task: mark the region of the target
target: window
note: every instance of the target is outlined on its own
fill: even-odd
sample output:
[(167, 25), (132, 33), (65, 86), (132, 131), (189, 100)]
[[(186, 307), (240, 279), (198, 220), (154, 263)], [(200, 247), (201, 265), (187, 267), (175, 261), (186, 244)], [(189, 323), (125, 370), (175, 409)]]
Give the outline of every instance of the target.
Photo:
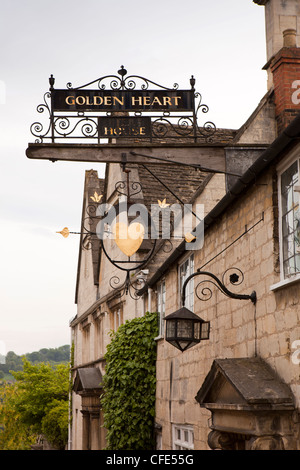
[(82, 363), (86, 363), (90, 361), (90, 327), (91, 325), (88, 319), (86, 319), (81, 323), (82, 339)]
[(299, 198), (299, 160), (296, 160), (291, 164), (280, 174), (279, 179), (280, 209), (279, 213), (280, 219), (280, 243), (281, 267), (282, 277), (286, 279), (300, 272), (300, 221)]
[(95, 340), (94, 349), (96, 358), (101, 357), (102, 357), (104, 353), (103, 340), (103, 314), (95, 319), (95, 327), (94, 342)]
[(164, 334), (164, 329), (165, 307), (166, 293), (165, 280), (158, 285), (157, 294), (157, 310), (159, 314), (159, 336), (163, 336)]
[[(191, 255), (179, 268), (179, 288), (180, 296), (182, 295), (182, 291), (183, 285), (185, 281), (194, 271), (194, 255)], [(185, 307), (192, 311), (194, 310), (194, 279), (192, 278), (188, 283), (185, 291), (186, 295), (185, 302)], [(180, 299), (180, 305), (182, 305), (181, 298)]]
[(121, 309), (116, 309), (118, 310), (113, 311), (111, 319), (111, 327), (114, 331), (118, 331), (117, 330), (122, 323), (122, 314)]
[(191, 426), (183, 425), (185, 426), (179, 425), (173, 425), (173, 430), (172, 428), (173, 434), (173, 450), (183, 450), (187, 449), (191, 450), (194, 449), (194, 438), (193, 427)]

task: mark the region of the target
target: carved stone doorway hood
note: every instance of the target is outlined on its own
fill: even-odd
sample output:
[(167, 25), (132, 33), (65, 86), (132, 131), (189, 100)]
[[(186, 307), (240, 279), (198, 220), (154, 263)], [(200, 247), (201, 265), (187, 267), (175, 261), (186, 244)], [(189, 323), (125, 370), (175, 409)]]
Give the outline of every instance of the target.
[(212, 414), (210, 427), (211, 431), (208, 437), (208, 443), (211, 449), (234, 450), (291, 450), (296, 448), (293, 429), (293, 416), (295, 412), (294, 399), (291, 391), (287, 384), (283, 383), (266, 362), (259, 358), (235, 358), (231, 359), (215, 359), (210, 370), (202, 386), (195, 397), (201, 407), (208, 409)]

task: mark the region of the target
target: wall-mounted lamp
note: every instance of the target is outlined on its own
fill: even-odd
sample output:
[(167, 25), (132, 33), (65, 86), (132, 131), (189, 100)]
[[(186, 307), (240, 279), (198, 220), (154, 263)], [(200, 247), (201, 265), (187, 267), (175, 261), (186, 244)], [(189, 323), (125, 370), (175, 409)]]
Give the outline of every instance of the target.
[(183, 352), (201, 342), (199, 341), (209, 339), (210, 321), (206, 322), (184, 306), (172, 314), (165, 317), (166, 323), (166, 340), (171, 344)]
[[(188, 277), (185, 281), (182, 288), (182, 307), (175, 312), (165, 317), (166, 325), (166, 333), (165, 340), (183, 352), (204, 340), (208, 340), (210, 331), (210, 321), (205, 321), (185, 307), (186, 287), (189, 281), (196, 276), (203, 275), (210, 277), (211, 279), (200, 282), (195, 289), (195, 293), (200, 300), (209, 300), (213, 292), (207, 286), (201, 290), (202, 298), (197, 294), (197, 290), (203, 282), (208, 282), (214, 285), (225, 295), (233, 299), (246, 300), (251, 300), (254, 304), (256, 301), (256, 291), (252, 292), (250, 295), (236, 294), (228, 290), (224, 284), (224, 276), (229, 270), (225, 272), (221, 282), (213, 273), (199, 270)], [(242, 272), (234, 267), (234, 271), (229, 277), (230, 284), (240, 284), (244, 277)], [(240, 282), (240, 275), (242, 275), (242, 279)], [(237, 271), (241, 274), (237, 275)]]

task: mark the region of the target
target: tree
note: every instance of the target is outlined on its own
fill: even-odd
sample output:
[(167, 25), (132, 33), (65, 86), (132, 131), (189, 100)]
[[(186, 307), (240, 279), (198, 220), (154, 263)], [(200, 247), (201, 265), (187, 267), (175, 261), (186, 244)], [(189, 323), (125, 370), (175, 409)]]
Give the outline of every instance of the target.
[(0, 431), (0, 450), (28, 450), (35, 441), (37, 436), (22, 422), (21, 416), (16, 407), (17, 396), (20, 392), (18, 389), (16, 382), (15, 384), (7, 384), (4, 386), (0, 387), (0, 424), (1, 422)]
[(4, 430), (1, 436), (0, 432), (0, 444), (2, 436), (2, 445), (9, 445), (10, 439), (8, 433), (11, 433), (7, 419), (9, 413), (12, 420), (16, 419), (19, 424), (26, 429), (29, 435), (35, 434), (36, 435), (43, 434), (52, 445), (60, 449), (64, 448), (67, 442), (68, 416), (69, 374), (69, 366), (64, 364), (60, 364), (54, 367), (49, 364), (43, 363), (32, 365), (25, 357), (23, 360), (23, 371), (13, 372), (16, 382), (11, 390), (13, 392), (4, 395), (0, 413), (1, 420), (4, 425)]

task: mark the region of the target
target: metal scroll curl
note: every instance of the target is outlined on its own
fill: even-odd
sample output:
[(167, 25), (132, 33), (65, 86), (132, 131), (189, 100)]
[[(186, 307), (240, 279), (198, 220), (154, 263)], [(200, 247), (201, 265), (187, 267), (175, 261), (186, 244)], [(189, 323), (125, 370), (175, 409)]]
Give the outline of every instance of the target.
[(198, 114), (201, 112), (206, 114), (209, 110), (209, 107), (205, 104), (202, 103), (202, 96), (199, 92), (195, 92), (195, 98), (199, 100), (197, 106), (195, 114), (195, 122), (197, 127), (197, 131), (204, 137), (208, 140), (211, 140), (216, 131), (216, 127), (214, 123), (210, 121), (205, 122), (202, 127), (198, 125)]
[(146, 282), (145, 278), (141, 277), (134, 277), (130, 278), (129, 272), (127, 272), (125, 279), (122, 283), (121, 279), (117, 275), (110, 277), (109, 284), (112, 289), (116, 291), (119, 297), (123, 297), (123, 295), (129, 295), (133, 300), (137, 300), (141, 297), (138, 295), (138, 291), (143, 288)]
[(95, 84), (100, 90), (104, 90), (108, 88), (112, 90), (133, 90), (137, 88), (137, 85), (139, 85), (141, 90), (148, 90), (150, 86), (154, 85), (156, 87), (166, 90), (178, 90), (178, 85), (176, 82), (173, 86), (173, 88), (166, 87), (144, 77), (137, 75), (130, 75), (126, 77), (127, 71), (122, 64), (122, 67), (117, 71), (120, 76), (116, 75), (107, 75), (99, 78), (84, 85), (74, 88), (70, 82), (67, 83), (67, 89), (74, 90), (79, 90)]
[(245, 300), (251, 300), (254, 304), (256, 301), (256, 294), (254, 290), (250, 295), (244, 294), (238, 294), (233, 292), (226, 287), (224, 283), (226, 275), (230, 276), (229, 277), (229, 281), (231, 285), (238, 285), (242, 283), (244, 279), (244, 276), (241, 270), (233, 267), (226, 270), (222, 276), (222, 281), (216, 276), (212, 273), (205, 271), (199, 270), (192, 274), (188, 277), (183, 285), (182, 294), (182, 300), (184, 305), (185, 299), (185, 291), (187, 283), (194, 277), (200, 275), (205, 276), (209, 278), (199, 282), (195, 289), (195, 293), (199, 300), (206, 301), (210, 300), (212, 296), (212, 289), (206, 284), (212, 285), (215, 287), (226, 296), (234, 299)]
[[(90, 117), (83, 117), (78, 119), (79, 116), (60, 116), (53, 120), (53, 126), (55, 134), (59, 137), (67, 138), (67, 137), (75, 135), (76, 131), (78, 131), (77, 137), (92, 138), (96, 138), (98, 134), (98, 125), (97, 120)], [(72, 120), (76, 119), (75, 123), (72, 125)]]
[(44, 127), (42, 123), (40, 122), (35, 122), (30, 126), (30, 130), (33, 136), (34, 136), (38, 139), (35, 140), (36, 143), (41, 143), (43, 142), (43, 138), (49, 135), (50, 134), (51, 126), (51, 119), (50, 121), (51, 111), (50, 106), (47, 100), (51, 100), (51, 93), (47, 91), (44, 95), (44, 103), (39, 104), (36, 109), (38, 113), (41, 113), (48, 112), (49, 125), (48, 126), (44, 132)]
[(119, 196), (124, 196), (128, 197), (128, 193), (130, 198), (137, 195), (138, 194), (142, 191), (142, 186), (140, 182), (134, 182), (118, 181), (115, 185), (115, 189)]

